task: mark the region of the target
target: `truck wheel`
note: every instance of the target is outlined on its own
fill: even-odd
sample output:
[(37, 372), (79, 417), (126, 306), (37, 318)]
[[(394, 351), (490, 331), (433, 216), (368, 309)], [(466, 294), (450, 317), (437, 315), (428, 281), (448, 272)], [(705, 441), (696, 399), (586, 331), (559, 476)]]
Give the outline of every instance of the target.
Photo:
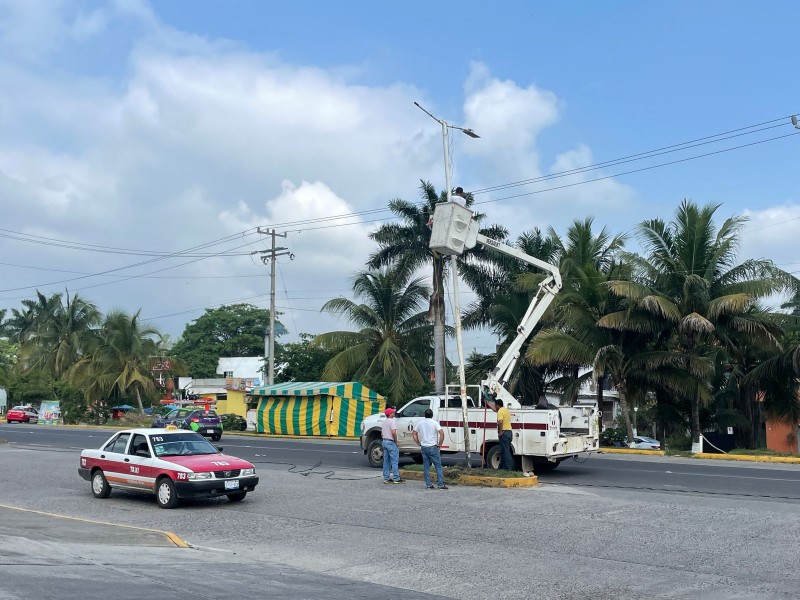
[(541, 474), (550, 472), (556, 469), (560, 463), (559, 462), (539, 461), (535, 461), (534, 464), (534, 472), (537, 474)]
[(374, 439), (369, 443), (366, 455), (370, 466), (377, 468), (383, 468), (383, 448), (381, 439)]
[(496, 470), (500, 468), (501, 460), (501, 450), (499, 445), (493, 445), (487, 450), (485, 457), (485, 468), (494, 469)]
[(233, 503), (242, 501), (246, 497), (247, 493), (246, 491), (240, 491), (242, 492), (231, 493), (227, 495), (228, 500)]
[(414, 463), (419, 464), (423, 464), (423, 458), (421, 454), (411, 454), (410, 456), (414, 462)]

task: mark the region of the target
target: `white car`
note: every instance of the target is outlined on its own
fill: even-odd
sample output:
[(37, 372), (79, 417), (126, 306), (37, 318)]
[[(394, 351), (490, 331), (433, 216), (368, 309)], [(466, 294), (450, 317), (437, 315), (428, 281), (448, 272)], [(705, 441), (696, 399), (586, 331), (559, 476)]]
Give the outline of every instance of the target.
[(643, 436), (634, 436), (634, 442), (633, 446), (628, 446), (636, 449), (655, 450), (661, 450), (661, 443), (657, 439), (649, 437)]

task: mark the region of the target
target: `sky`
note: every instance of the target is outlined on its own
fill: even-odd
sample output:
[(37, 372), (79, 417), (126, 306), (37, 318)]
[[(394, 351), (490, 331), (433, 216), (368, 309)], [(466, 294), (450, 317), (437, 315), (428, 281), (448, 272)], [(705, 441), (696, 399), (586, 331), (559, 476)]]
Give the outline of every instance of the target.
[[(174, 339), (207, 308), (240, 302), (269, 307), (269, 270), (254, 253), (269, 248), (270, 240), (257, 227), (287, 234), (275, 243), (291, 252), (276, 261), (276, 305), (288, 333), (281, 341), (297, 341), (299, 334), (348, 329), (350, 325), (319, 310), (330, 297), (352, 297), (351, 280), (376, 248), (368, 234), (393, 218), (386, 206), (392, 198), (418, 201), (420, 179), (445, 188), (441, 126), (413, 105), (415, 100), (439, 118), (479, 133), (479, 140), (452, 131), (449, 147), (454, 183), (475, 194), (476, 208), (515, 235), (536, 228), (564, 233), (572, 221), (593, 217), (596, 229), (631, 234), (626, 247), (636, 252), (635, 224), (656, 217), (670, 220), (681, 200), (719, 204), (718, 223), (733, 215), (748, 216), (739, 258), (768, 258), (789, 272), (800, 273), (800, 168), (800, 138), (789, 117), (800, 110), (796, 4), (790, 1), (554, 2), (280, 2), (196, 0), (145, 1), (0, 0), (0, 308), (19, 308), (21, 299), (68, 290), (96, 303), (100, 309), (134, 311)], [(464, 351), (492, 352), (497, 342), (489, 331), (467, 332)], [(462, 285), (461, 301), (465, 306), (475, 297)]]

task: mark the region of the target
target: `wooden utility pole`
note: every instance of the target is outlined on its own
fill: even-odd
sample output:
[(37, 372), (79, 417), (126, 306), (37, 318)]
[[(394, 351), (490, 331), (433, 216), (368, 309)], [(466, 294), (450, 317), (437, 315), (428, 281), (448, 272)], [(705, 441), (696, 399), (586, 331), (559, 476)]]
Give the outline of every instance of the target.
[(273, 229), (269, 229), (265, 230), (259, 227), (256, 231), (260, 234), (271, 236), (271, 250), (260, 251), (252, 253), (260, 255), (261, 260), (265, 264), (270, 260), (270, 297), (269, 324), (265, 329), (265, 356), (268, 356), (267, 385), (274, 385), (274, 359), (275, 337), (274, 333), (275, 325), (275, 283), (276, 257), (286, 255), (293, 256), (286, 247), (276, 247), (276, 237), (287, 237), (286, 233), (279, 234)]

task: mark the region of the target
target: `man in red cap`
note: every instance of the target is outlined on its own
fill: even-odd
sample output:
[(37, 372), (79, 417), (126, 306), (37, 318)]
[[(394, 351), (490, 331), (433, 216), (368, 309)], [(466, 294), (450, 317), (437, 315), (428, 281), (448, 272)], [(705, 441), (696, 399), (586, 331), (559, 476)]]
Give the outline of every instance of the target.
[(396, 412), (394, 408), (388, 407), (385, 411), (386, 418), (383, 422), (381, 428), (382, 436), (383, 458), (383, 474), (384, 484), (395, 484), (406, 483), (400, 478), (399, 471), (399, 451), (397, 443), (397, 425), (394, 417)]

